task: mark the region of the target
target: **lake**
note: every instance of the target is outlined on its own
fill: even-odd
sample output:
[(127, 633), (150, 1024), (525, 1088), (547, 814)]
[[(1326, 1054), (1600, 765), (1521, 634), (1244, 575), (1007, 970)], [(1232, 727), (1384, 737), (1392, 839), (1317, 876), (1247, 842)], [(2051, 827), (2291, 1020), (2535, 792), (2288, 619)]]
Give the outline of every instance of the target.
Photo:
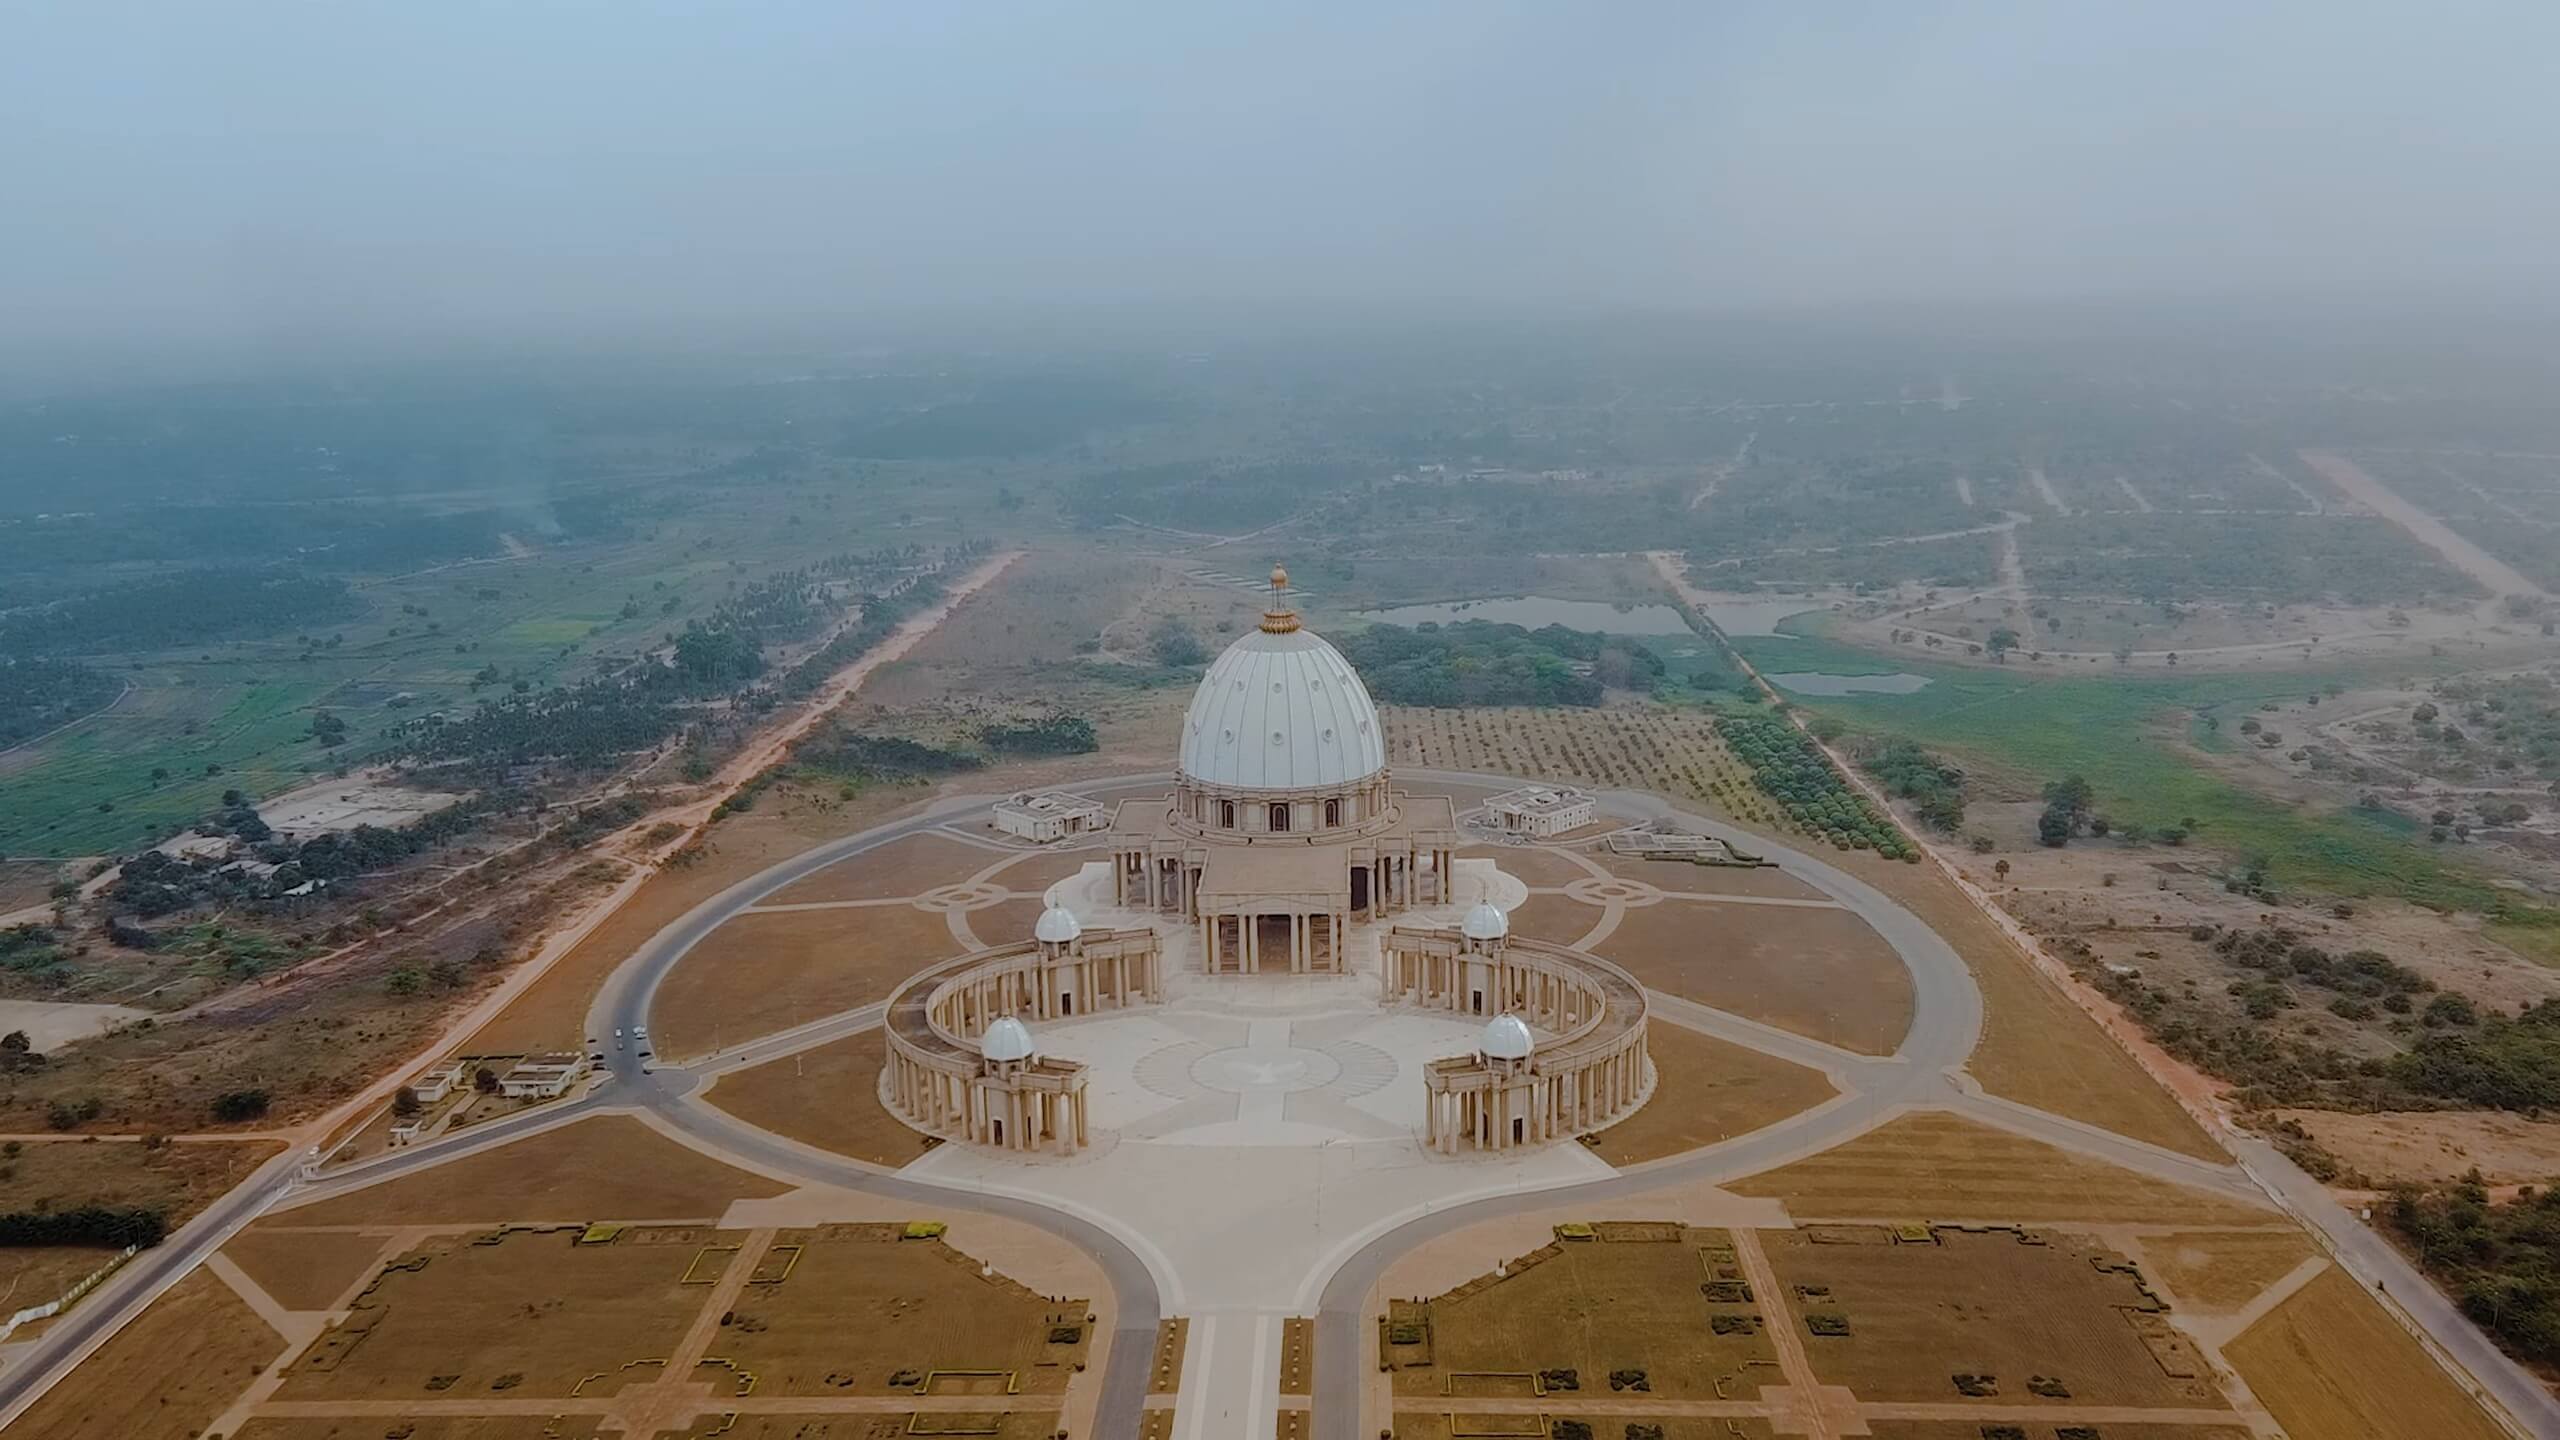
[(1355, 612), (1358, 619), (1403, 626), (1476, 620), (1519, 625), (1531, 630), (1557, 624), (1575, 630), (1624, 635), (1687, 635), (1692, 633), (1678, 609), (1663, 604), (1619, 604), (1527, 596), (1414, 605)]
[(1766, 678), (1775, 686), (1794, 693), (1820, 697), (1834, 697), (1871, 693), (1900, 695), (1913, 693), (1931, 683), (1928, 677), (1902, 672), (1886, 674), (1843, 675), (1820, 672), (1767, 673)]

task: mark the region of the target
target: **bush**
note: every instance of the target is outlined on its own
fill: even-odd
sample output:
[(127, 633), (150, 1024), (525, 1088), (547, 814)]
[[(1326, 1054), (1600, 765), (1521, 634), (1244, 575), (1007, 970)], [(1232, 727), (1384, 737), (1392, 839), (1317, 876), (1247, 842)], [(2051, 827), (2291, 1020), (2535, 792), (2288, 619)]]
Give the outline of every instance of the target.
[(263, 1089), (252, 1088), (226, 1092), (214, 1098), (211, 1107), (212, 1118), (221, 1123), (240, 1123), (261, 1118), (268, 1113), (270, 1106), (270, 1095)]
[(167, 1234), (166, 1216), (160, 1210), (141, 1207), (110, 1208), (92, 1205), (65, 1211), (0, 1213), (0, 1247), (86, 1246), (121, 1249), (129, 1245), (147, 1248), (157, 1245)]

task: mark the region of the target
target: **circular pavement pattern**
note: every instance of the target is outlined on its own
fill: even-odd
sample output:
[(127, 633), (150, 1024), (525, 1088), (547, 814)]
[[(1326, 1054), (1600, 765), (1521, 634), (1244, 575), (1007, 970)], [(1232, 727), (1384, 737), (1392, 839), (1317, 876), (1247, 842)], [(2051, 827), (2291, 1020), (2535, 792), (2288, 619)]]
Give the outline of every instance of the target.
[(1590, 905), (1603, 907), (1614, 904), (1629, 908), (1642, 908), (1662, 903), (1666, 893), (1646, 882), (1621, 878), (1584, 877), (1571, 882), (1562, 889), (1565, 897)]
[(1191, 1079), (1208, 1090), (1233, 1094), (1285, 1093), (1317, 1089), (1332, 1083), (1341, 1073), (1341, 1062), (1323, 1051), (1293, 1047), (1263, 1047), (1247, 1046), (1216, 1050), (1199, 1057), (1190, 1067)]

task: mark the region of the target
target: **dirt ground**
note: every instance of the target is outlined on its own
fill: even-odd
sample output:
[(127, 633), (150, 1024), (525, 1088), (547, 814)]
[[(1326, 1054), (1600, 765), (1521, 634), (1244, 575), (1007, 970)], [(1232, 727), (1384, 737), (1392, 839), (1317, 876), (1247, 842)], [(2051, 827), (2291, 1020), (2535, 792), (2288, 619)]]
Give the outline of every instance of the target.
[(755, 1126), (813, 1146), (881, 1165), (901, 1166), (925, 1154), (921, 1135), (897, 1119), (878, 1099), (877, 1083), (886, 1058), (886, 1032), (876, 1028), (802, 1052), (722, 1075), (704, 1099)]
[(2306, 1235), (2283, 1231), (2258, 1232), (2202, 1232), (2141, 1237), (2139, 1247), (2143, 1272), (2171, 1290), (2181, 1307), (2204, 1313), (2230, 1313), (2242, 1310), (2264, 1290), (2319, 1253)]
[[(2251, 1432), (2243, 1426), (2209, 1426), (2126, 1424), (2111, 1422), (2095, 1428), (2100, 1440), (2252, 1440)], [(1879, 1419), (1871, 1421), (1870, 1440), (1982, 1440), (1984, 1421), (1910, 1421)], [(2059, 1431), (2055, 1426), (2029, 1425), (2024, 1432), (2033, 1440), (2045, 1440)]]
[(676, 1057), (701, 1054), (885, 998), (902, 980), (961, 950), (944, 917), (902, 905), (854, 909), (742, 914), (730, 920), (689, 951), (660, 984), (651, 1011), (655, 1039), (664, 1055)]
[(1671, 1155), (1746, 1133), (1828, 1100), (1837, 1092), (1821, 1073), (1657, 1019), (1650, 1023), (1647, 1044), (1657, 1075), (1657, 1087), (1648, 1102), (1625, 1121), (1598, 1133), (1595, 1154), (1612, 1164), (1622, 1166)]
[(388, 1232), (310, 1232), (256, 1227), (235, 1236), (221, 1251), (260, 1287), (288, 1310), (319, 1311), (331, 1308), (374, 1270), (390, 1237)]
[(345, 1195), (272, 1212), (261, 1228), (287, 1228), (659, 1219), (718, 1216), (733, 1199), (771, 1197), (793, 1187), (732, 1168), (665, 1138), (629, 1116), (604, 1114)]
[[(736, 1323), (723, 1329), (710, 1352), (758, 1375), (758, 1393), (778, 1395), (889, 1395), (907, 1393), (890, 1382), (900, 1372), (1010, 1371), (1022, 1393), (1061, 1393), (1091, 1344), (1087, 1300), (1043, 1298), (999, 1274), (982, 1273), (982, 1262), (937, 1240), (905, 1240), (890, 1226), (833, 1226), (776, 1234), (775, 1246), (803, 1246), (779, 1284), (751, 1284), (735, 1300)], [(934, 1394), (1006, 1393), (1003, 1383), (956, 1376), (934, 1384)], [(757, 1274), (780, 1273), (770, 1259)]]
[[(1426, 1302), (1431, 1365), (1397, 1367), (1392, 1382), (1397, 1397), (1449, 1394), (1503, 1397), (1528, 1395), (1527, 1372), (1567, 1368), (1578, 1370), (1581, 1386), (1603, 1395), (1612, 1370), (1644, 1369), (1654, 1397), (1711, 1399), (1757, 1368), (1774, 1380), (1776, 1351), (1767, 1336), (1751, 1329), (1729, 1334), (1712, 1334), (1710, 1316), (1751, 1314), (1752, 1304), (1709, 1301), (1700, 1287), (1733, 1261), (1727, 1232), (1672, 1226), (1660, 1227), (1680, 1238), (1559, 1243), (1510, 1262), (1506, 1276), (1480, 1278)], [(1562, 1412), (1569, 1400), (1551, 1396), (1552, 1406)]]
[(1516, 936), (1569, 946), (1577, 943), (1602, 919), (1602, 909), (1561, 895), (1534, 895), (1508, 913), (1511, 933)]
[(1891, 1053), (1909, 1027), (1913, 1001), (1909, 973), (1885, 941), (1849, 911), (1758, 907), (1723, 907), (1670, 901), (1628, 910), (1617, 929), (1593, 948), (1651, 987), (1854, 1051), (1874, 1055)]
[(2197, 1157), (2219, 1160), (2227, 1157), (2186, 1111), (2055, 983), (2047, 979), (1986, 915), (1931, 866), (1907, 866), (1852, 855), (1843, 865), (1915, 913), (1964, 957), (1985, 999), (1984, 1035), (1965, 1067), (1990, 1093)]
[(2560, 1174), (2560, 1121), (2528, 1119), (2506, 1111), (2390, 1112), (2363, 1114), (2288, 1109), (2277, 1114), (2303, 1125), (2319, 1145), (2378, 1188), (2398, 1181), (2423, 1182), (2455, 1180), (2476, 1168), (2489, 1185), (2545, 1184)]
[(1807, 1335), (1807, 1351), (1821, 1381), (1847, 1386), (1865, 1401), (1955, 1404), (1967, 1398), (1951, 1381), (1954, 1374), (1993, 1375), (2004, 1403), (2036, 1404), (2026, 1382), (2036, 1375), (2060, 1380), (2069, 1391), (2069, 1404), (2219, 1409), (2224, 1403), (2201, 1356), (2155, 1320), (2166, 1364), (2155, 1356), (2129, 1313), (2147, 1306), (2140, 1284), (2124, 1258), (2075, 1236), (2047, 1235), (2043, 1244), (2024, 1244), (2018, 1231), (1971, 1234), (1940, 1230), (1936, 1244), (1816, 1243), (1827, 1232), (1775, 1231), (1760, 1235), (1772, 1267), (1787, 1291), (1781, 1298), (1802, 1328), (1811, 1314), (1840, 1315), (1850, 1326), (1847, 1336)]
[(0, 1212), (76, 1209), (87, 1205), (160, 1207), (174, 1228), (279, 1152), (281, 1144), (267, 1141), (171, 1143), (155, 1146), (140, 1143), (69, 1138), (18, 1142), (15, 1152), (0, 1159)]
[(220, 1278), (201, 1268), (189, 1274), (24, 1412), (4, 1433), (27, 1440), (195, 1440), (286, 1344)]
[(589, 1375), (605, 1374), (583, 1393), (611, 1394), (630, 1378), (657, 1379), (655, 1370), (625, 1372), (626, 1363), (668, 1356), (712, 1293), (709, 1285), (684, 1283), (690, 1268), (698, 1278), (718, 1274), (717, 1253), (695, 1265), (708, 1247), (739, 1244), (741, 1234), (700, 1227), (630, 1231), (606, 1244), (580, 1244), (577, 1229), (509, 1233), (492, 1245), (461, 1236), (444, 1236), (393, 1262), (355, 1303), (348, 1319), (317, 1341), (291, 1365), (276, 1398), (286, 1401), (567, 1397)]
[(2283, 1223), (2277, 1214), (2162, 1181), (1941, 1112), (1912, 1112), (1844, 1145), (1726, 1186), (1735, 1193), (1776, 1198), (1797, 1218), (2027, 1222), (2067, 1221), (2245, 1226)]
[(2506, 1433), (2353, 1281), (2334, 1269), (2318, 1276), (2227, 1346), (2223, 1353), (2267, 1409), (2291, 1434), (2331, 1440), (2502, 1440)]

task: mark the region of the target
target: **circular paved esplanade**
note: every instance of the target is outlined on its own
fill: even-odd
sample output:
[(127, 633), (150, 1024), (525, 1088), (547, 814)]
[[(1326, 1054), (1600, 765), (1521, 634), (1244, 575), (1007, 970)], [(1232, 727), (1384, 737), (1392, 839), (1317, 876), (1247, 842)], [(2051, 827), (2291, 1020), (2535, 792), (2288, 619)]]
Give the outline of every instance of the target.
[[(590, 1015), (595, 1031), (652, 1024), (663, 1061), (614, 1090), (699, 1140), (837, 1186), (1035, 1218), (1094, 1254), (1113, 1283), (1120, 1321), (1101, 1390), (1101, 1433), (1135, 1433), (1156, 1316), (1193, 1317), (1185, 1392), (1262, 1396), (1282, 1318), (1318, 1315), (1319, 1373), (1345, 1377), (1317, 1399), (1319, 1440), (1353, 1432), (1362, 1304), (1386, 1261), (1426, 1239), (1511, 1208), (1595, 1200), (1670, 1183), (1740, 1177), (1837, 1144), (1916, 1104), (1994, 1113), (1960, 1070), (1981, 1031), (1981, 1000), (1960, 957), (1911, 913), (1836, 866), (1633, 792), (1592, 794), (1594, 821), (1562, 835), (1519, 827), (1504, 802), (1531, 789), (1545, 814), (1558, 787), (1465, 772), (1388, 771), (1376, 713), (1347, 663), (1276, 600), (1264, 623), (1211, 665), (1184, 719), (1174, 773), (1090, 781), (1038, 796), (953, 800), (916, 817), (827, 843), (724, 891), (662, 932), (613, 975)], [(879, 1066), (799, 1104), (872, 1110), (916, 1148), (870, 1156), (782, 1135), (783, 1119), (724, 1107), (722, 1076), (803, 1059), (877, 1030)], [(1721, 1133), (1683, 1125), (1726, 1066), (1798, 1076), (1793, 1098)], [(1232, 1412), (1268, 1417), (1266, 1395)]]

